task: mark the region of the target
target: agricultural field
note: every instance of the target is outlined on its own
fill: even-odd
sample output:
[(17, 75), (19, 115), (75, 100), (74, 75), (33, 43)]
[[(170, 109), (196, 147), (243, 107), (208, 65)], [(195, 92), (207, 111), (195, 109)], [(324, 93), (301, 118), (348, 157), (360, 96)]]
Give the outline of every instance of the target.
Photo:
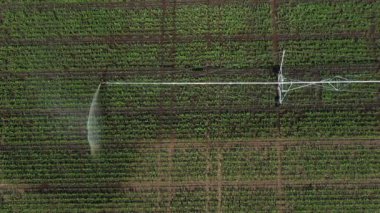
[(377, 212), (380, 207), (380, 84), (350, 84), (339, 92), (320, 87), (307, 87), (289, 92), (282, 105), (275, 106), (276, 85), (140, 85), (106, 84), (112, 82), (277, 82), (277, 77), (271, 69), (281, 63), (281, 52), (285, 49), (284, 74), (288, 80), (318, 81), (338, 76), (353, 80), (380, 80), (380, 2), (367, 0), (283, 0), (137, 0), (0, 0), (0, 212), (323, 212)]

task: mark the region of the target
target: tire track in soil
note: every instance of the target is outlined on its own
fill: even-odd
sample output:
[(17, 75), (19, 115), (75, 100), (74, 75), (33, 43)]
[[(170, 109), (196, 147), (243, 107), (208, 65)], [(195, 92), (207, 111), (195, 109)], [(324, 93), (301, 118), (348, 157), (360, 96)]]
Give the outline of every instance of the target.
[(217, 197), (218, 203), (217, 208), (217, 212), (222, 212), (222, 200), (223, 180), (223, 176), (222, 167), (223, 157), (222, 153), (223, 149), (222, 150), (219, 146), (217, 149), (217, 165), (218, 163), (217, 170)]
[[(282, 173), (282, 163), (283, 159), (282, 158), (283, 146), (280, 141), (276, 143), (277, 155), (277, 196), (276, 203), (279, 212), (286, 212), (286, 202), (284, 188)], [(280, 43), (279, 45), (280, 40), (278, 32), (278, 23), (279, 19), (278, 14), (278, 5), (277, 0), (271, 0), (271, 6), (272, 28), (272, 50), (273, 64), (277, 65), (281, 63), (280, 58)], [(278, 137), (282, 137), (281, 129), (282, 111), (281, 106), (277, 106), (277, 124)]]
[(277, 143), (276, 145), (277, 153), (277, 181), (276, 179), (277, 185), (277, 207), (280, 213), (285, 212), (286, 212), (286, 199), (284, 190), (284, 186), (282, 172), (282, 168), (283, 162), (282, 164), (283, 158), (282, 154), (284, 151), (284, 147), (281, 143)]
[[(138, 67), (134, 67), (128, 70), (113, 68), (105, 69), (74, 69), (70, 70), (58, 69), (52, 73), (51, 70), (40, 70), (22, 71), (15, 73), (14, 71), (4, 70), (0, 73), (0, 77), (15, 80), (25, 80), (31, 77), (44, 78), (47, 80), (61, 79), (66, 80), (71, 80), (73, 79), (78, 80), (82, 78), (87, 79), (89, 75), (101, 78), (103, 73), (106, 72), (110, 76), (115, 76), (124, 78), (133, 77), (144, 75), (151, 76), (157, 76), (159, 71), (167, 76), (179, 75), (185, 71), (192, 76), (198, 76), (200, 72), (193, 71), (185, 67), (167, 68), (163, 69), (154, 67), (148, 68)], [(370, 73), (375, 73), (378, 69), (379, 63), (369, 63), (367, 64), (353, 64), (349, 66), (345, 65), (338, 65), (324, 66), (323, 70), (325, 74), (334, 75), (343, 75), (355, 73), (359, 73), (360, 70), (366, 70)], [(221, 77), (219, 76), (228, 77), (231, 75), (250, 77), (260, 75), (260, 77), (267, 77), (268, 73), (268, 69), (252, 68), (247, 69), (247, 68), (238, 70), (220, 67), (222, 68), (210, 68), (204, 75), (212, 77), (213, 76)], [(298, 78), (304, 78), (305, 73), (312, 74), (317, 74), (321, 69), (320, 65), (316, 67), (293, 67), (286, 73)]]
[[(106, 189), (105, 188), (118, 190), (120, 187), (127, 191), (139, 192), (144, 191), (165, 191), (172, 190), (169, 188), (175, 188), (186, 189), (190, 191), (196, 191), (199, 189), (203, 189), (208, 185), (212, 189), (217, 190), (222, 187), (245, 188), (254, 190), (259, 189), (270, 189), (274, 190), (278, 189), (278, 180), (255, 180), (253, 181), (217, 181), (209, 183), (206, 181), (183, 181), (175, 182), (161, 181), (129, 182), (118, 184), (113, 188), (109, 186), (105, 186), (97, 188), (89, 187), (87, 188), (85, 184), (83, 186), (67, 187), (62, 185), (58, 187), (51, 186), (51, 192), (58, 191), (76, 192), (85, 189), (93, 192)], [(328, 188), (335, 189), (346, 189), (353, 190), (380, 187), (380, 178), (374, 178), (372, 179), (343, 179), (329, 180), (325, 179), (319, 180), (291, 180), (283, 181), (282, 185), (285, 187), (297, 189), (324, 189)], [(34, 189), (40, 188), (38, 184), (33, 187), (31, 187), (29, 191), (34, 191)], [(220, 203), (222, 205), (222, 199)]]
[[(171, 21), (171, 27), (175, 30), (167, 30), (169, 33), (168, 37), (171, 38), (171, 43), (170, 43), (168, 59), (164, 61), (167, 62), (170, 67), (176, 67), (176, 40), (177, 36), (176, 21), (176, 10), (177, 0), (171, 2), (167, 2), (167, 0), (163, 0), (163, 8), (167, 8), (168, 3), (172, 3), (171, 8), (172, 12), (169, 15), (169, 21)], [(174, 164), (174, 160), (177, 140), (176, 142), (176, 131), (173, 127), (172, 133), (172, 137), (170, 145), (168, 150), (169, 172), (168, 177), (171, 184), (173, 181), (173, 172), (175, 167)], [(168, 207), (168, 212), (172, 212), (172, 203), (174, 199), (176, 192), (176, 188), (172, 188), (169, 190)], [(171, 89), (171, 103), (170, 110), (174, 112), (174, 115), (178, 114), (175, 106), (176, 102), (175, 89)], [(166, 78), (163, 72), (162, 73), (162, 78)], [(179, 119), (173, 118), (177, 121)], [(166, 21), (165, 24), (169, 24)], [(167, 64), (162, 64), (165, 65)]]
[[(276, 65), (280, 64), (279, 42), (278, 27), (278, 16), (277, 12), (278, 8), (277, 0), (270, 0), (271, 6), (271, 16), (272, 36), (272, 56), (273, 64)], [(276, 137), (281, 137), (281, 108), (279, 105), (277, 108), (277, 120), (276, 124), (277, 126), (278, 136)], [(275, 92), (277, 89), (277, 85), (275, 85), (274, 90)]]
[[(206, 185), (215, 190), (221, 186), (224, 187), (255, 189), (277, 189), (277, 180), (265, 180), (243, 181), (224, 181), (208, 183), (205, 181), (183, 181), (173, 182), (158, 180), (156, 181), (131, 181), (125, 182), (99, 183), (89, 184), (88, 182), (78, 183), (69, 183), (49, 184), (45, 183), (35, 184), (0, 184), (0, 190), (9, 191), (15, 191), (21, 193), (75, 193), (82, 192), (91, 193), (100, 192), (105, 193), (124, 192), (128, 191), (132, 192), (155, 191), (165, 191), (172, 190), (169, 188), (185, 189), (192, 191), (198, 191), (198, 189), (204, 189)], [(372, 178), (370, 179), (330, 179), (312, 180), (288, 180), (283, 182), (283, 185), (289, 188), (310, 190), (308, 189), (345, 189), (349, 190), (366, 189), (371, 189), (380, 187), (380, 178)], [(45, 179), (41, 181), (47, 181)]]
[[(366, 116), (373, 114), (377, 114), (379, 105), (380, 104), (365, 102), (359, 104), (355, 103), (348, 103), (350, 104), (343, 103), (340, 105), (320, 102), (316, 101), (316, 103), (298, 104), (293, 104), (282, 107), (286, 113), (296, 113), (300, 119), (306, 117), (304, 112), (311, 109), (317, 112), (332, 112), (339, 111), (343, 112), (352, 111), (353, 107), (358, 112)], [(274, 108), (269, 108), (264, 105), (252, 106), (230, 105), (215, 110), (215, 107), (203, 107), (197, 108), (195, 112), (193, 107), (183, 107), (179, 108), (173, 107), (171, 110), (163, 108), (162, 115), (170, 116), (174, 116), (178, 114), (195, 114), (198, 112), (213, 114), (220, 113), (243, 113), (247, 112), (254, 113), (258, 112), (265, 113), (276, 113), (278, 109)], [(16, 109), (4, 108), (0, 110), (0, 114), (7, 116), (36, 116), (40, 115), (57, 116), (70, 115), (74, 116), (87, 114), (84, 109), (64, 108), (60, 110), (56, 108), (42, 109), (43, 108), (30, 109), (20, 108)], [(133, 111), (124, 111), (127, 109), (120, 107), (116, 107), (111, 109), (107, 109), (102, 112), (110, 115), (137, 116), (143, 114), (141, 113), (155, 115), (156, 109), (152, 107), (143, 107)], [(81, 121), (72, 123), (81, 126)], [(176, 109), (176, 113), (172, 111)], [(166, 124), (170, 124), (169, 120)], [(110, 123), (115, 123), (111, 121)]]
[[(207, 0), (207, 4), (206, 17), (207, 26), (206, 41), (206, 52), (209, 52), (211, 49), (212, 42), (211, 35), (211, 28), (210, 13), (209, 8), (210, 10), (210, 0)], [(208, 72), (208, 67), (206, 64), (205, 70), (206, 68), (206, 72)], [(206, 62), (207, 65), (210, 62)]]
[(160, 28), (160, 35), (159, 42), (161, 50), (162, 51), (159, 57), (160, 63), (160, 67), (163, 67), (165, 63), (166, 60), (165, 55), (166, 51), (165, 44), (164, 40), (168, 40), (165, 34), (167, 32), (167, 28), (165, 18), (167, 15), (167, 6), (168, 8), (167, 0), (161, 0), (161, 6), (162, 12)]
[[(206, 182), (207, 184), (205, 185), (206, 197), (206, 212), (210, 212), (210, 183), (211, 181), (209, 176), (211, 171), (212, 171), (212, 167), (211, 150), (211, 142), (209, 134), (209, 130), (207, 130), (206, 135), (207, 145), (205, 150), (206, 156)], [(208, 126), (207, 123), (206, 126)]]
[(14, 192), (22, 194), (25, 193), (26, 190), (32, 186), (25, 184), (12, 184), (0, 183), (0, 191), (7, 191)]
[[(164, 139), (164, 136), (162, 135), (166, 132), (163, 128), (164, 125), (161, 125), (166, 122), (163, 118), (164, 107), (160, 101), (160, 103), (158, 108), (158, 112), (156, 114), (158, 117), (158, 122), (160, 127), (158, 130), (158, 140), (160, 144)], [(165, 163), (165, 160), (161, 159), (161, 157), (163, 149), (168, 148), (166, 147), (157, 147), (158, 156), (157, 163), (157, 169), (159, 181), (166, 181), (166, 174), (164, 174), (163, 167), (163, 163)], [(163, 212), (162, 205), (162, 201), (163, 203), (162, 196), (165, 195), (161, 193), (160, 187), (158, 191), (157, 189), (157, 199), (156, 206), (159, 212)], [(156, 143), (154, 141), (148, 143), (152, 144), (150, 146), (156, 147)], [(160, 93), (160, 97), (165, 97), (166, 95), (165, 93), (161, 92)]]
[[(71, 183), (49, 184), (45, 183), (37, 184), (0, 184), (0, 190), (2, 191), (13, 192), (21, 195), (28, 193), (49, 193), (53, 194), (66, 193), (99, 193), (131, 192), (135, 193), (142, 192), (167, 192), (173, 189), (185, 189), (191, 191), (198, 191), (208, 185), (213, 189), (219, 188), (219, 183), (207, 183), (207, 181), (185, 181), (179, 182), (157, 181), (140, 181), (132, 182), (127, 182), (99, 183), (89, 184), (88, 182), (82, 183)], [(380, 187), (380, 178), (374, 178), (372, 179), (359, 179), (313, 180), (303, 180), (287, 181), (283, 183), (285, 187), (300, 190), (306, 190), (335, 189), (352, 190), (356, 191), (362, 189), (372, 189)], [(277, 180), (256, 180), (254, 181), (221, 181), (222, 187), (243, 188), (255, 190), (260, 189), (268, 189), (275, 190), (277, 187)]]
[[(205, 187), (206, 195), (206, 212), (210, 212), (210, 202), (211, 198), (210, 193), (210, 181), (211, 183), (210, 177), (209, 177), (212, 166), (211, 157), (211, 143), (212, 143), (210, 139), (210, 130), (211, 129), (207, 128), (205, 137), (207, 141), (205, 142), (207, 143), (206, 148), (206, 158), (207, 162), (206, 169), (206, 183)], [(211, 33), (211, 29), (210, 10), (209, 12), (210, 6), (210, 0), (207, 0), (206, 20), (207, 24), (207, 33), (205, 34), (206, 44), (206, 52), (210, 51), (212, 43)], [(202, 72), (209, 72), (209, 66), (207, 66), (208, 62), (207, 61), (204, 69)], [(206, 127), (210, 127), (208, 122), (210, 121), (206, 120)]]
[[(34, 38), (24, 39), (15, 39), (8, 36), (8, 37), (0, 39), (0, 46), (41, 46), (80, 45), (103, 44), (115, 45), (116, 44), (170, 44), (174, 38), (169, 38), (168, 36), (162, 37), (162, 35), (149, 31), (143, 31), (122, 35), (100, 36), (90, 36), (68, 35), (62, 38), (60, 37), (49, 37), (38, 39)], [(273, 48), (279, 49), (278, 44), (279, 40), (283, 41), (308, 40), (337, 39), (353, 39), (362, 38), (368, 34), (367, 30), (363, 32), (357, 31), (359, 32), (342, 32), (327, 34), (316, 33), (298, 34), (274, 34), (266, 36), (249, 34), (227, 35), (206, 33), (202, 35), (180, 35), (176, 36), (175, 41), (178, 43), (189, 43), (197, 41), (206, 41), (209, 39), (216, 42), (231, 41), (251, 42), (258, 41), (273, 41)], [(273, 51), (271, 56), (278, 55), (272, 59), (275, 63), (279, 61), (279, 52)], [(380, 37), (379, 33), (375, 32), (373, 36), (376, 40)]]
[[(158, 172), (158, 176), (160, 181), (163, 181), (164, 176), (162, 170), (161, 153), (162, 152), (159, 152), (157, 162)], [(161, 190), (157, 190), (157, 200), (156, 207), (160, 213), (162, 211), (161, 204), (162, 200), (161, 199)]]
[[(166, 0), (162, 0), (158, 2), (160, 9), (162, 9), (162, 15), (160, 18), (160, 26), (159, 35), (156, 36), (156, 41), (160, 46), (161, 51), (163, 51), (163, 41), (165, 38), (165, 24), (164, 19), (166, 12)], [(158, 173), (159, 181), (166, 181), (167, 174), (164, 174), (163, 168), (164, 169), (163, 163), (164, 165), (165, 163), (165, 159), (161, 159), (162, 155), (164, 149), (170, 149), (170, 145), (167, 147), (157, 147), (158, 157), (157, 163), (158, 165)], [(167, 123), (166, 122), (163, 115), (166, 110), (162, 103), (163, 102), (160, 102), (158, 112), (157, 114), (160, 128), (159, 129), (159, 143), (165, 139), (163, 135), (165, 132), (163, 123)], [(159, 212), (164, 211), (163, 206), (163, 202), (165, 201), (161, 198), (165, 195), (162, 193), (160, 188), (158, 191), (157, 189), (157, 202), (156, 204), (159, 210)], [(160, 53), (159, 59), (158, 57), (159, 61), (160, 67), (162, 67), (164, 62), (164, 55)], [(158, 70), (158, 75), (159, 79), (163, 79), (163, 74), (161, 70), (161, 69)], [(160, 97), (163, 98), (167, 96), (164, 92), (160, 92)], [(156, 143), (153, 142), (155, 147), (156, 147)]]
[(175, 148), (176, 140), (174, 135), (173, 137), (170, 144), (170, 145), (168, 149), (168, 164), (169, 162), (168, 168), (169, 174), (167, 174), (170, 186), (168, 202), (168, 207), (167, 212), (172, 212), (172, 202), (175, 196), (176, 190), (173, 186), (172, 188), (171, 186), (173, 182), (172, 177), (173, 176), (174, 164), (173, 160), (175, 152)]
[[(0, 26), (4, 23), (5, 19), (5, 14), (4, 16), (3, 8), (0, 7)], [(4, 30), (0, 29), (0, 33), (3, 34), (7, 33), (5, 32), (7, 31), (2, 31)]]
[(210, 138), (209, 120), (206, 120), (206, 124), (205, 125), (207, 128), (205, 134), (205, 139), (206, 139), (204, 148), (202, 148), (202, 152), (204, 150), (205, 155), (206, 159), (206, 170), (205, 181), (206, 183), (204, 188), (206, 193), (206, 204), (205, 209), (206, 207), (206, 212), (210, 212), (212, 210), (210, 206), (211, 198), (210, 192), (211, 188), (210, 186), (212, 181), (210, 177), (210, 174), (212, 177), (212, 160), (211, 151), (213, 146), (212, 142)]
[(277, 0), (270, 0), (271, 4), (271, 14), (272, 32), (272, 52), (273, 62), (274, 64), (278, 64), (280, 63), (279, 50), (279, 44), (278, 25), (278, 16), (277, 12), (278, 8)]
[[(375, 8), (374, 6), (371, 12), (371, 23), (370, 23), (367, 35), (368, 43), (368, 48), (375, 59), (377, 60), (378, 64), (380, 64), (380, 56), (379, 53), (378, 49), (380, 48), (376, 41), (378, 38), (377, 33), (379, 21), (378, 13)], [(378, 66), (378, 70), (380, 69), (380, 65)], [(376, 1), (371, 2), (374, 4), (375, 2)]]
[[(172, 203), (174, 199), (176, 192), (176, 188), (171, 186), (173, 182), (173, 178), (174, 174), (173, 171), (175, 171), (174, 161), (177, 141), (176, 138), (177, 138), (176, 134), (177, 134), (175, 129), (174, 127), (171, 131), (170, 135), (169, 146), (167, 147), (168, 157), (167, 161), (168, 163), (168, 172), (166, 176), (169, 182), (170, 189), (168, 192), (168, 196), (167, 207), (166, 212), (172, 212)], [(170, 98), (169, 110), (173, 111), (174, 115), (174, 117), (172, 116), (166, 117), (166, 114), (162, 114), (160, 115), (165, 117), (164, 120), (170, 119), (171, 120), (172, 119), (176, 121), (177, 109), (175, 108), (176, 100), (175, 92), (175, 88), (174, 87), (169, 90), (169, 94), (164, 94), (169, 98)], [(175, 125), (175, 121), (171, 124)]]
[[(30, 188), (30, 185), (24, 184), (12, 184), (0, 183), (0, 205), (11, 204), (20, 200), (24, 196), (27, 191), (28, 188)], [(0, 208), (1, 210), (1, 206)]]
[[(321, 102), (307, 104), (289, 105), (285, 107), (287, 113), (302, 113), (310, 109), (316, 110), (318, 112), (327, 111), (331, 112), (335, 110), (344, 111), (351, 111), (354, 107), (358, 112), (365, 113), (378, 112), (379, 104), (373, 103), (362, 103), (359, 105), (356, 103), (349, 104), (345, 103), (341, 105), (325, 103)], [(42, 108), (29, 109), (21, 108), (6, 108), (0, 109), (0, 114), (11, 116), (21, 115), (26, 116), (47, 115), (51, 116), (74, 115), (85, 115), (89, 111), (86, 109), (79, 109), (68, 107), (61, 109), (57, 108), (42, 109)], [(212, 114), (217, 113), (240, 113), (249, 112), (253, 113), (258, 112), (275, 113), (277, 109), (271, 109), (263, 105), (251, 107), (253, 106), (230, 105), (223, 108), (215, 109), (215, 107), (205, 107), (197, 108), (197, 111), (202, 111), (202, 113), (208, 113)], [(103, 111), (109, 115), (116, 115), (135, 116), (143, 113), (152, 114), (156, 113), (156, 109), (151, 107), (143, 107), (133, 111), (125, 111), (125, 108), (116, 108), (116, 107), (111, 110), (105, 110)], [(161, 113), (171, 117), (177, 113), (183, 114), (194, 113), (194, 107), (184, 107), (178, 108), (174, 107), (171, 109), (163, 109)], [(171, 111), (176, 110), (176, 112)]]
[[(298, 146), (338, 146), (362, 146), (370, 148), (380, 148), (380, 140), (376, 139), (357, 139), (349, 138), (341, 139), (322, 139), (306, 141), (301, 139), (287, 140), (279, 140), (245, 141), (225, 141), (213, 142), (210, 149), (219, 147), (228, 150), (237, 146), (242, 146), (262, 148), (275, 146), (277, 143), (281, 143), (284, 148), (285, 149)], [(47, 150), (66, 150), (71, 149), (85, 152), (89, 149), (87, 144), (69, 143), (62, 144), (47, 145), (35, 144), (30, 144), (26, 145), (22, 144), (6, 144), (0, 145), (1, 153), (10, 153), (26, 149), (31, 149), (40, 151)], [(120, 146), (120, 143), (108, 143), (110, 149), (127, 148), (127, 149), (131, 147), (143, 149), (146, 151), (156, 152), (161, 149), (167, 149), (170, 145), (171, 141), (167, 140), (161, 140), (161, 142), (155, 142), (152, 145), (152, 141), (137, 141), (136, 144), (125, 146)], [(208, 146), (207, 143), (194, 143), (191, 141), (176, 141), (175, 150), (184, 149), (204, 149)]]
[(171, 37), (172, 39), (170, 51), (170, 62), (172, 62), (171, 67), (177, 67), (177, 61), (176, 63), (177, 53), (177, 23), (176, 25), (177, 19), (177, 0), (173, 0), (172, 7), (172, 15), (171, 19), (172, 25), (171, 27), (173, 28)]

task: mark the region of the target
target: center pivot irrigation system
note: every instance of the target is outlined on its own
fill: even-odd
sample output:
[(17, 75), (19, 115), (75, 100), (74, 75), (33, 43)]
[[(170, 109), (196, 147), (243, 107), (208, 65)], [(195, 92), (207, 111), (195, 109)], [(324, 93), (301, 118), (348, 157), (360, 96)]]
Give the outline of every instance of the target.
[(367, 84), (380, 83), (380, 80), (350, 80), (341, 76), (337, 76), (319, 81), (305, 81), (291, 80), (285, 77), (283, 73), (283, 68), (285, 53), (285, 49), (282, 53), (281, 63), (278, 71), (276, 71), (277, 77), (277, 82), (104, 82), (100, 83), (99, 87), (102, 85), (169, 85), (167, 86), (174, 85), (277, 85), (277, 90), (276, 103), (280, 105), (283, 103), (286, 97), (289, 92), (307, 87), (314, 86), (322, 86), (328, 90), (339, 91), (345, 91), (341, 89), (346, 85), (355, 83), (358, 84)]
[(380, 83), (380, 80), (350, 80), (340, 76), (336, 76), (331, 78), (319, 81), (305, 81), (291, 80), (284, 77), (283, 71), (283, 67), (285, 54), (285, 49), (282, 53), (281, 63), (279, 69), (276, 70), (277, 78), (277, 82), (121, 82), (123, 81), (115, 82), (103, 82), (99, 84), (93, 98), (89, 113), (87, 124), (88, 135), (88, 139), (91, 149), (91, 153), (95, 154), (100, 147), (99, 138), (100, 130), (98, 126), (97, 120), (95, 117), (99, 114), (98, 97), (99, 91), (102, 85), (165, 85), (169, 86), (174, 85), (276, 85), (277, 87), (275, 100), (275, 104), (278, 106), (282, 104), (287, 96), (289, 92), (307, 87), (314, 86), (321, 86), (327, 90), (338, 91), (346, 91), (341, 89), (348, 84), (367, 84)]
[[(287, 96), (288, 92), (312, 86), (321, 86), (327, 90), (338, 91), (345, 91), (341, 89), (343, 89), (346, 85), (354, 83), (359, 84), (380, 83), (380, 80), (368, 80), (366, 81), (362, 80), (358, 81), (352, 80), (339, 76), (337, 76), (319, 81), (303, 81), (291, 80), (287, 81), (287, 78), (284, 77), (283, 71), (283, 67), (285, 54), (285, 49), (282, 53), (281, 63), (279, 70), (277, 73), (277, 82), (268, 82), (270, 83), (277, 84), (277, 95), (275, 99), (277, 105), (281, 105)], [(256, 82), (259, 83), (261, 82)]]

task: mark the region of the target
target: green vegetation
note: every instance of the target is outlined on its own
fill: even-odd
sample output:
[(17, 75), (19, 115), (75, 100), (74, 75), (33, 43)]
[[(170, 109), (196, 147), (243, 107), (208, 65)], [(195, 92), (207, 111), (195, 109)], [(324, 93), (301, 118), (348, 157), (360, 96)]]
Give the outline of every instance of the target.
[(346, 179), (356, 180), (370, 178), (376, 178), (378, 173), (380, 172), (377, 164), (376, 157), (379, 153), (379, 150), (364, 146), (356, 145), (345, 145), (347, 146), (338, 145), (332, 146), (320, 145), (317, 143), (307, 146), (298, 146), (289, 148), (285, 153), (284, 166), (284, 174), (291, 180), (312, 180), (335, 179)]
[[(354, 194), (352, 189), (338, 189), (331, 187), (332, 188), (314, 189), (289, 189), (287, 193), (289, 200), (291, 206), (294, 211), (337, 211), (344, 211), (351, 212), (355, 209), (360, 209), (367, 212), (376, 211), (378, 207), (376, 203), (378, 200), (374, 199), (375, 195), (379, 193), (379, 190), (376, 188), (366, 188), (356, 191), (355, 190)], [(302, 195), (303, 199), (300, 199), (300, 194)]]
[(366, 31), (370, 27), (372, 14), (374, 11), (376, 14), (376, 8), (374, 5), (362, 2), (346, 1), (347, 2), (335, 3), (302, 3), (287, 7), (280, 7), (279, 15), (281, 20), (280, 25), (280, 31), (283, 33), (320, 33), (357, 32)]
[[(339, 75), (356, 80), (380, 79), (378, 70), (380, 22), (376, 14), (380, 7), (379, 2), (348, 1), (300, 3), (296, 1), (280, 2), (277, 11), (278, 19), (272, 19), (272, 6), (269, 2), (251, 1), (226, 1), (225, 5), (214, 2), (210, 5), (180, 1), (174, 6), (173, 1), (148, 0), (144, 3), (129, 1), (78, 0), (18, 1), (0, 0), (0, 212), (50, 212), (54, 210), (62, 212), (163, 212), (174, 211), (210, 212), (342, 211), (349, 212), (366, 211), (371, 212), (380, 208), (378, 192), (379, 178), (379, 85), (352, 85), (346, 88), (347, 92), (338, 93), (317, 87), (290, 92), (282, 107), (274, 107), (275, 86), (234, 85), (226, 86), (144, 86), (102, 85), (99, 97), (101, 108), (101, 150), (98, 156), (91, 156), (87, 138), (86, 122), (93, 94), (101, 81), (276, 81), (276, 76), (272, 74), (272, 66), (277, 64), (275, 49), (287, 49), (284, 71), (289, 79), (319, 80)], [(166, 1), (166, 9), (161, 8)]]

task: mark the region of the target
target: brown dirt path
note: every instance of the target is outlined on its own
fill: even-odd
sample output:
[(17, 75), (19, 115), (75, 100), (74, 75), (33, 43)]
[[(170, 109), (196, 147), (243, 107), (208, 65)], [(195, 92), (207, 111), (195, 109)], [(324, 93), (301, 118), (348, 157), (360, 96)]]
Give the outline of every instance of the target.
[(175, 169), (173, 160), (175, 152), (175, 147), (176, 141), (174, 137), (172, 140), (172, 142), (168, 148), (168, 161), (169, 165), (168, 166), (168, 170), (169, 174), (167, 174), (167, 178), (169, 182), (169, 188), (170, 188), (169, 192), (168, 203), (168, 207), (167, 212), (172, 212), (172, 202), (175, 196), (176, 191), (174, 187), (171, 187), (173, 181), (172, 178), (174, 169)]
[[(241, 181), (226, 181), (224, 180), (220, 181), (218, 180), (210, 182), (206, 181), (180, 181), (176, 182), (162, 181), (154, 181), (132, 182), (127, 182), (120, 184), (125, 190), (132, 191), (155, 191), (159, 190), (166, 191), (170, 190), (170, 188), (178, 188), (185, 189), (191, 191), (203, 189), (207, 186), (214, 190), (218, 190), (219, 188), (228, 187), (245, 188), (254, 190), (259, 189), (267, 189), (278, 190), (278, 179), (275, 180), (263, 180)], [(285, 180), (281, 183), (283, 187), (289, 187), (299, 189), (312, 187), (318, 189), (322, 189), (327, 187), (331, 188), (348, 189), (367, 188), (380, 187), (380, 178), (373, 178), (371, 179), (347, 179), (325, 180), (326, 179), (318, 180), (305, 180), (299, 181), (289, 180)], [(83, 189), (79, 186), (77, 186), (76, 190)], [(76, 189), (75, 188), (71, 188), (71, 191)]]
[[(54, 71), (41, 69), (28, 71), (20, 71), (16, 73), (14, 71), (4, 70), (0, 73), (0, 77), (7, 79), (18, 80), (24, 81), (31, 77), (43, 78), (40, 80), (72, 80), (87, 79), (89, 75), (96, 77), (96, 79), (101, 78), (104, 72), (109, 76), (117, 77), (127, 79), (142, 75), (151, 76), (157, 76), (159, 71), (167, 76), (175, 77), (176, 75), (180, 76), (185, 70), (191, 76), (199, 76), (199, 72), (183, 67), (166, 67), (165, 69), (157, 67), (134, 67), (128, 70), (117, 68), (108, 67), (107, 69), (102, 68), (100, 69), (91, 68), (87, 69), (75, 69), (67, 70), (63, 69)], [(268, 70), (261, 68), (252, 68), (236, 69), (209, 67), (207, 71), (205, 71), (204, 75), (212, 77), (229, 77), (233, 76), (246, 77), (259, 76), (263, 77), (267, 76)], [(343, 75), (355, 73), (359, 74), (364, 70), (368, 71), (368, 73), (376, 73), (379, 67), (379, 63), (366, 63), (368, 64), (337, 65), (326, 65), (323, 69), (325, 74), (334, 75)], [(319, 66), (310, 67), (306, 66), (304, 67), (292, 67), (292, 69), (287, 71), (289, 74), (300, 79), (304, 77), (305, 73), (314, 75), (319, 73), (321, 69)]]
[(222, 169), (223, 157), (223, 153), (222, 155), (223, 149), (219, 148), (217, 148), (217, 197), (218, 203), (217, 208), (217, 212), (222, 212), (222, 199), (223, 181), (223, 173)]
[(280, 213), (285, 212), (286, 212), (286, 194), (284, 191), (284, 182), (282, 173), (283, 157), (284, 148), (282, 144), (281, 143), (277, 143), (276, 147), (277, 151), (277, 207)]
[(0, 183), (0, 191), (14, 191), (19, 193), (23, 193), (31, 186), (24, 184), (10, 184)]
[(212, 180), (211, 181), (210, 175), (212, 176), (211, 172), (212, 170), (212, 160), (211, 156), (212, 144), (210, 137), (209, 129), (207, 129), (205, 137), (206, 137), (207, 143), (206, 141), (207, 147), (206, 145), (205, 150), (206, 164), (206, 182), (207, 184), (205, 185), (206, 197), (206, 204), (205, 208), (206, 212), (210, 212), (211, 209), (210, 204), (211, 199), (210, 192), (210, 184)]
[[(315, 145), (318, 146), (360, 146), (378, 148), (380, 147), (380, 139), (365, 139), (343, 138), (338, 139), (324, 139), (305, 141), (307, 140), (297, 139), (292, 140), (286, 139), (279, 139), (251, 141), (226, 141), (212, 142), (210, 146), (206, 143), (194, 143), (191, 141), (176, 141), (175, 148), (176, 150), (181, 149), (190, 149), (188, 148), (205, 149), (208, 145), (210, 148), (217, 148), (219, 147), (227, 150), (237, 146), (258, 147), (256, 148), (274, 147), (277, 143), (281, 143), (284, 148)], [(1, 149), (2, 153), (8, 152), (10, 153), (22, 149), (51, 150), (70, 150), (84, 151), (88, 150), (88, 144), (66, 143), (64, 144), (53, 144), (49, 145), (31, 144), (26, 145), (24, 144), (2, 144)], [(161, 142), (141, 141), (133, 145), (125, 145), (125, 147), (133, 146), (135, 148), (143, 149), (148, 152), (156, 152), (162, 149), (167, 149), (171, 146), (172, 140), (162, 140)], [(113, 144), (109, 143), (110, 148), (124, 147), (117, 143)]]
[[(207, 184), (205, 185), (206, 199), (206, 208), (205, 206), (206, 212), (210, 212), (210, 199), (211, 201), (210, 194), (210, 186), (211, 180), (209, 175), (212, 168), (212, 163), (211, 159), (210, 146), (207, 146), (206, 151), (205, 149), (206, 157), (206, 162), (207, 160), (206, 167), (206, 182)], [(211, 142), (207, 142), (208, 144)]]
[[(97, 184), (97, 187), (87, 183), (73, 183), (67, 184), (63, 183), (59, 184), (10, 184), (0, 183), (0, 190), (15, 190), (21, 193), (55, 193), (102, 192), (131, 191), (131, 192), (154, 191), (168, 192), (171, 188), (184, 189), (191, 191), (202, 189), (207, 185), (213, 190), (216, 190), (220, 187), (246, 188), (254, 190), (259, 189), (269, 189), (276, 190), (278, 187), (278, 183), (277, 178), (273, 180), (263, 180), (241, 181), (220, 181), (216, 180), (211, 182), (203, 181), (168, 181), (164, 180), (144, 181), (134, 181)], [(319, 189), (333, 188), (342, 189), (353, 189), (368, 188), (368, 189), (380, 187), (380, 178), (369, 178), (367, 179), (336, 179), (328, 180), (324, 179), (316, 180), (284, 180), (282, 184), (287, 187), (297, 189), (308, 189), (312, 188)]]
[(377, 40), (379, 39), (377, 35), (378, 33), (377, 34), (379, 23), (379, 17), (378, 10), (377, 12), (374, 6), (371, 12), (371, 23), (369, 26), (369, 28), (367, 34), (368, 44), (368, 48), (371, 52), (371, 53), (375, 59), (376, 58), (379, 64), (380, 60), (380, 55), (379, 51), (378, 51), (380, 47), (378, 43), (377, 45)]
[(271, 4), (272, 31), (272, 52), (273, 62), (274, 64), (278, 64), (280, 63), (279, 50), (279, 44), (278, 25), (278, 13), (277, 15), (278, 5), (277, 0), (270, 0)]
[[(106, 44), (114, 45), (115, 44), (134, 44), (138, 43), (143, 44), (171, 44), (173, 41), (177, 43), (190, 43), (196, 41), (202, 40), (206, 41), (211, 40), (215, 42), (234, 41), (272, 41), (273, 43), (272, 51), (273, 61), (277, 63), (279, 62), (279, 41), (298, 40), (302, 40), (306, 39), (310, 40), (333, 39), (348, 39), (361, 38), (367, 35), (367, 32), (341, 32), (328, 34), (316, 33), (292, 34), (281, 34), (275, 33), (266, 36), (249, 34), (229, 35), (207, 34), (192, 36), (194, 35), (176, 35), (175, 40), (166, 35), (157, 34), (157, 32), (145, 31), (139, 32), (132, 32), (129, 34), (123, 35), (101, 36), (88, 36), (68, 35), (63, 38), (57, 37), (48, 37), (40, 39), (16, 39), (10, 38), (0, 39), (0, 46), (14, 45), (21, 46), (34, 46), (75, 45)], [(380, 33), (374, 32), (370, 37), (374, 39), (379, 39)]]

